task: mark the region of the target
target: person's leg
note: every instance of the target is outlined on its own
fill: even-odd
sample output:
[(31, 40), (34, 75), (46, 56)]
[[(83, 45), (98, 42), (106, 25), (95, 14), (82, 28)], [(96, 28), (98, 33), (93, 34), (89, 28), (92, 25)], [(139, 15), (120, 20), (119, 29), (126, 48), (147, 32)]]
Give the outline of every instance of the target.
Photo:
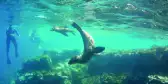
[(6, 41), (6, 52), (7, 60), (7, 64), (11, 64), (11, 59), (10, 61), (9, 55), (10, 43), (10, 38), (7, 38)]
[(18, 46), (17, 42), (15, 38), (12, 38), (12, 43), (14, 44), (15, 50), (15, 56), (18, 57)]

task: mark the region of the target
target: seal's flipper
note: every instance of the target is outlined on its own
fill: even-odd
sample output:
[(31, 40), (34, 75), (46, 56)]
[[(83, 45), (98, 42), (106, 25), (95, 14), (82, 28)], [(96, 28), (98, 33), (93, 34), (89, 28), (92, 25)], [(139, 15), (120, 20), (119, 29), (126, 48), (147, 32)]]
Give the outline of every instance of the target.
[(70, 32), (74, 35), (76, 35), (74, 31)]
[(88, 37), (86, 36), (86, 32), (84, 32), (80, 26), (74, 22), (73, 21), (72, 26), (77, 29), (81, 36), (84, 44), (84, 51), (88, 49), (87, 48), (88, 44), (87, 46), (88, 41)]
[(15, 55), (16, 58), (20, 56), (19, 55), (17, 51), (16, 50)]
[(66, 33), (60, 33), (63, 34), (63, 35), (68, 37), (68, 34)]
[(71, 33), (75, 36), (76, 35), (74, 31), (71, 31)]
[(95, 47), (93, 50), (94, 53), (99, 53), (104, 51), (105, 49), (105, 47)]
[(73, 21), (72, 26), (78, 30), (78, 31), (82, 31), (81, 27), (79, 25), (74, 22)]

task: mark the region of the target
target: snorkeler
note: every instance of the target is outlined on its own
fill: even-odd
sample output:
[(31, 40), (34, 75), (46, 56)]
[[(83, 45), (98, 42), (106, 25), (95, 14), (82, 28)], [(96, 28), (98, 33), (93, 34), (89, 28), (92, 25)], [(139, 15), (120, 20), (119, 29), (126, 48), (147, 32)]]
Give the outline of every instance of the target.
[(6, 31), (7, 39), (6, 38), (6, 43), (7, 51), (6, 49), (7, 60), (7, 64), (11, 64), (11, 61), (9, 57), (10, 41), (11, 42), (14, 44), (15, 50), (15, 56), (18, 57), (18, 45), (15, 37), (17, 36), (15, 35), (20, 36), (16, 29), (12, 28), (12, 25), (9, 25), (9, 27)]
[(30, 40), (31, 42), (36, 44), (37, 45), (38, 45), (39, 50), (41, 47), (41, 43), (43, 43), (42, 39), (41, 38), (38, 34), (36, 30), (34, 29), (33, 31), (32, 29), (29, 35)]
[(42, 42), (41, 41), (40, 36), (38, 35), (36, 30), (32, 30), (29, 35), (31, 42), (38, 43)]
[(73, 64), (78, 63), (83, 64), (88, 62), (93, 56), (94, 55), (95, 55), (104, 51), (105, 49), (105, 47), (95, 47), (94, 44), (94, 40), (93, 39), (86, 31), (82, 30), (80, 26), (78, 26), (74, 21), (72, 25), (72, 26), (77, 29), (81, 36), (82, 37), (84, 46), (84, 50), (82, 55), (73, 57), (69, 60), (68, 64)]
[(64, 36), (68, 36), (67, 32), (69, 32), (73, 34), (74, 35), (75, 35), (74, 31), (69, 29), (70, 28), (65, 27), (63, 28), (57, 27), (59, 26), (55, 26), (50, 30), (53, 31), (63, 34)]

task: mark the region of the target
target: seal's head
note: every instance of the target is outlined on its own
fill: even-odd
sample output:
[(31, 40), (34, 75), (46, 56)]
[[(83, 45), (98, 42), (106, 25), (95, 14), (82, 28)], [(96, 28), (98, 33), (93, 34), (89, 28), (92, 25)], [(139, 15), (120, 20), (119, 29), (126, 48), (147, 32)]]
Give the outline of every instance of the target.
[(69, 61), (68, 63), (69, 65), (74, 64), (79, 62), (79, 56), (74, 56), (76, 57), (72, 57)]
[(11, 24), (9, 26), (9, 30), (12, 30), (13, 28)]
[(53, 28), (49, 31), (54, 31), (54, 28)]
[(53, 28), (49, 31), (58, 31), (60, 28), (57, 26), (53, 26)]
[(55, 26), (54, 28), (53, 26), (53, 29), (52, 27), (50, 31), (54, 31)]
[(54, 31), (55, 30), (55, 26), (53, 26), (50, 31)]

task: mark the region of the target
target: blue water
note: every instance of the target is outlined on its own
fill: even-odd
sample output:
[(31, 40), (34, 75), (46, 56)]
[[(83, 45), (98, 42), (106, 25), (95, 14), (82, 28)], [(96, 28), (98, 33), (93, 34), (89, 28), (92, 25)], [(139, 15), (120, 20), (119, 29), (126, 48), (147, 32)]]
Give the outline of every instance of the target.
[[(149, 10), (153, 11), (153, 8), (146, 8), (151, 5), (146, 5), (141, 2), (134, 3), (129, 0), (127, 2), (117, 1), (118, 2), (122, 2), (115, 5), (115, 3), (111, 4), (107, 3), (113, 0), (107, 0), (107, 1), (103, 0), (91, 3), (87, 3), (80, 1), (76, 1), (77, 7), (76, 5), (70, 6), (72, 5), (56, 5), (52, 4), (52, 1), (46, 0), (41, 0), (37, 3), (32, 1), (15, 1), (9, 0), (8, 2), (1, 2), (0, 7), (0, 17), (1, 15), (0, 24), (1, 25), (0, 32), (0, 53), (1, 57), (0, 62), (1, 62), (0, 67), (0, 81), (5, 82), (0, 84), (7, 84), (11, 78), (16, 76), (16, 71), (21, 68), (23, 61), (30, 58), (41, 55), (44, 50), (54, 50), (58, 51), (69, 50), (74, 50), (76, 49), (82, 52), (83, 48), (82, 40), (78, 32), (75, 37), (70, 33), (68, 38), (58, 33), (53, 32), (49, 31), (53, 25), (57, 25), (62, 26), (68, 25), (69, 28), (74, 29), (70, 25), (70, 20), (74, 20), (80, 24), (80, 26), (91, 34), (95, 41), (95, 45), (102, 45), (106, 47), (106, 51), (104, 53), (110, 52), (114, 50), (121, 50), (144, 49), (148, 49), (155, 45), (160, 46), (165, 46), (168, 44), (167, 31), (156, 28), (151, 28), (151, 24), (156, 24), (158, 22), (153, 21), (151, 17), (147, 17), (142, 10)], [(8, 21), (10, 14), (14, 16), (13, 24), (19, 32), (21, 36), (17, 37), (18, 41), (19, 53), (19, 58), (15, 58), (14, 53), (14, 48), (12, 44), (10, 50), (10, 57), (12, 61), (11, 65), (6, 65), (6, 36), (5, 32), (8, 27)], [(89, 4), (97, 9), (101, 13), (97, 13), (97, 18), (93, 18), (89, 23), (89, 21), (82, 20), (79, 18), (87, 17), (84, 15), (93, 9), (86, 9)], [(41, 43), (35, 43), (31, 42), (29, 36), (30, 32), (35, 29), (43, 42)], [(134, 12), (134, 7), (128, 5), (128, 3), (134, 5), (140, 11)], [(128, 11), (117, 9), (123, 6), (127, 6)], [(116, 10), (114, 8), (109, 11), (109, 7), (116, 7)], [(162, 24), (160, 21), (160, 24), (168, 26), (166, 24)], [(102, 28), (108, 29), (103, 31)], [(109, 29), (115, 29), (113, 30), (107, 30)], [(15, 2), (20, 2), (16, 4)], [(165, 17), (159, 16), (163, 18)], [(149, 12), (152, 13), (154, 12)]]

